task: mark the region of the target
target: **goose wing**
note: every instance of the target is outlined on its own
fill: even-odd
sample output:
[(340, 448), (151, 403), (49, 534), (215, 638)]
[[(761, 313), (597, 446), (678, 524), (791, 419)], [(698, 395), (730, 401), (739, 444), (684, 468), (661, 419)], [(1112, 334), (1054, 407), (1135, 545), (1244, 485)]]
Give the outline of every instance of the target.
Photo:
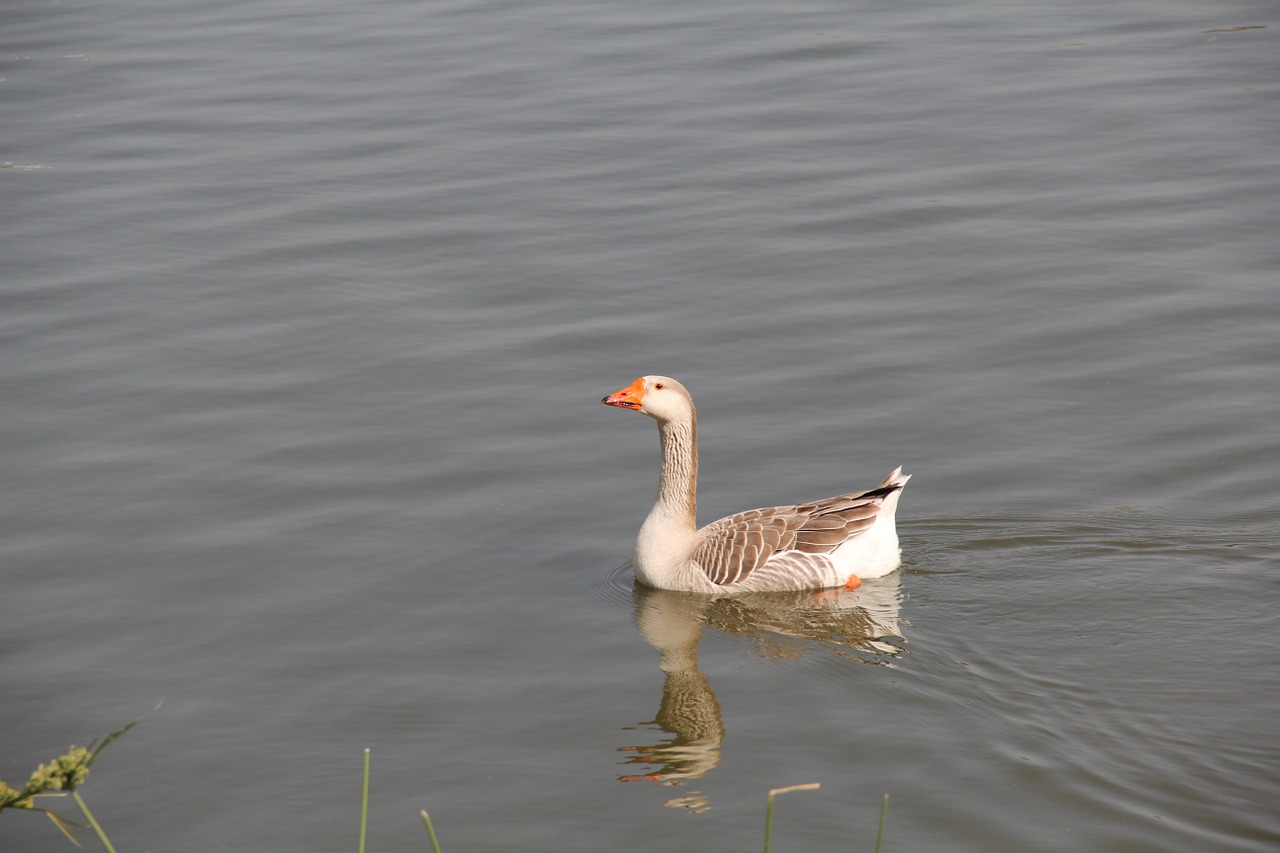
[(712, 583), (723, 586), (743, 582), (772, 558), (785, 552), (814, 555), (828, 554), (842, 544), (871, 527), (886, 496), (901, 488), (901, 483), (887, 483), (865, 492), (840, 495), (805, 504), (753, 509), (723, 518), (699, 530), (701, 540), (692, 558), (706, 573)]

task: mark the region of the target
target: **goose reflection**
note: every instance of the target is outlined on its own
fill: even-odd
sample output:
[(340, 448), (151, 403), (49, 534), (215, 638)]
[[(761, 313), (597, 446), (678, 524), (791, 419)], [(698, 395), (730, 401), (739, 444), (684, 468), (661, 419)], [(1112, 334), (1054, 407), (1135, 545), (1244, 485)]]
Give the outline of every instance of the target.
[[(821, 648), (863, 663), (887, 664), (901, 648), (888, 640), (899, 637), (900, 573), (867, 581), (857, 590), (755, 593), (719, 598), (634, 585), (635, 619), (639, 632), (660, 654), (659, 666), (664, 674), (663, 693), (655, 719), (639, 724), (658, 729), (670, 737), (653, 744), (624, 746), (621, 751), (635, 753), (626, 760), (628, 765), (647, 765), (643, 772), (620, 775), (620, 781), (649, 780), (673, 787), (704, 776), (718, 765), (725, 731), (720, 704), (698, 662), (699, 645), (704, 627), (747, 638), (761, 656), (779, 659), (800, 658)], [(664, 804), (700, 812), (710, 807), (705, 797), (695, 790)]]

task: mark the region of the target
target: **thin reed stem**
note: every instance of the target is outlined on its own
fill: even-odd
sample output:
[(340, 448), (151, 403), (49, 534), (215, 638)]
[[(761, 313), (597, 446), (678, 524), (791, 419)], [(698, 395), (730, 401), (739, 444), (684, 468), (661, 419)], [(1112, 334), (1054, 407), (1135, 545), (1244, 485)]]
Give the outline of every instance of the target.
[(768, 793), (766, 815), (764, 851), (770, 853), (771, 847), (771, 837), (774, 801), (776, 795), (798, 791), (815, 790), (820, 789), (820, 782), (804, 784), (775, 789), (771, 789)]
[(369, 780), (370, 770), (370, 748), (364, 748), (363, 783), (361, 817), (358, 853), (365, 853), (365, 847), (368, 812)]
[(880, 816), (879, 827), (875, 849), (875, 853), (881, 853), (882, 842), (884, 836), (889, 800), (889, 794), (883, 794), (882, 808)]
[(424, 820), (432, 845), (434, 853), (442, 853), (441, 848), (438, 842), (431, 820), (427, 811), (422, 809), (421, 815)]
[(72, 790), (72, 796), (96, 833), (108, 853), (117, 853), (105, 833), (81, 796), (78, 791)]

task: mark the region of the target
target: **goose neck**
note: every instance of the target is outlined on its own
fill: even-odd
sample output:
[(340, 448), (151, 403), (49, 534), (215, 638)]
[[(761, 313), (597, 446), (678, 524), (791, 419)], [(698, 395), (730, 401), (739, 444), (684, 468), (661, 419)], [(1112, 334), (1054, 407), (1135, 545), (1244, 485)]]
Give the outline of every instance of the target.
[(662, 456), (662, 466), (657, 499), (657, 504), (664, 507), (669, 515), (687, 522), (690, 529), (696, 528), (696, 496), (698, 463), (696, 433), (696, 417), (685, 420), (660, 422), (660, 436)]

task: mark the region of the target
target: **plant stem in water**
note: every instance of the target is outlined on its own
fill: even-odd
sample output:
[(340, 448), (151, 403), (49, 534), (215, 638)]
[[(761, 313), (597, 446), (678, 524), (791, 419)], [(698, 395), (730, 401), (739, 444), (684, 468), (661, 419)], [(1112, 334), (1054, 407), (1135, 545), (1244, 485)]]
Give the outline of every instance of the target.
[(108, 853), (117, 853), (103, 830), (80, 795), (78, 791), (73, 790), (72, 795)]
[(875, 849), (875, 853), (881, 853), (881, 848), (884, 835), (889, 799), (889, 794), (883, 794), (882, 808), (880, 817), (878, 834)]
[(440, 842), (435, 840), (435, 827), (431, 825), (431, 816), (426, 813), (425, 807), (422, 811), (422, 821), (426, 826), (426, 834), (431, 835), (431, 849), (435, 850), (435, 853), (440, 853)]
[(370, 758), (370, 748), (365, 748), (364, 753), (363, 783), (361, 817), (359, 843), (359, 853), (365, 853), (365, 846), (367, 825), (369, 784)]
[(768, 794), (766, 815), (764, 853), (770, 853), (773, 809), (775, 795), (797, 791), (816, 790), (820, 788), (820, 783), (810, 783), (775, 789), (771, 789)]

